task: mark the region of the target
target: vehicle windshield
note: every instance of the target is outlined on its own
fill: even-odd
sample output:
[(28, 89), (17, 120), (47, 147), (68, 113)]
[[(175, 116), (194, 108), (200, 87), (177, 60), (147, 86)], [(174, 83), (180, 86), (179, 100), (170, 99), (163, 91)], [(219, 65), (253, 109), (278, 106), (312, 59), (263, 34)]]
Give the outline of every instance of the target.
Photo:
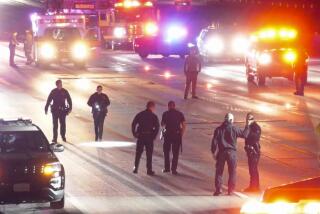
[(49, 144), (45, 136), (41, 132), (37, 131), (21, 131), (17, 132), (1, 132), (0, 135), (0, 153), (16, 153), (37, 152), (48, 152), (49, 150)]
[(147, 20), (153, 19), (154, 17), (154, 9), (152, 8), (131, 8), (129, 9), (123, 8), (116, 10), (115, 17), (116, 22), (141, 22)]
[(45, 30), (44, 36), (47, 40), (48, 39), (59, 41), (73, 41), (77, 39), (80, 39), (81, 37), (79, 30), (76, 28), (49, 28)]

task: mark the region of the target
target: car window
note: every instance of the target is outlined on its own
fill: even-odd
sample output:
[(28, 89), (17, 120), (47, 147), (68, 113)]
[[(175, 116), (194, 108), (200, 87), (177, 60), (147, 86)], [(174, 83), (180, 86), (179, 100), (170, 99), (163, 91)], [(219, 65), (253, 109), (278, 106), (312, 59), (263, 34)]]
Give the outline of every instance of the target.
[(47, 140), (43, 134), (41, 132), (37, 131), (27, 131), (25, 132), (1, 132), (0, 135), (0, 153), (15, 153), (36, 152), (48, 152), (49, 150), (49, 145)]

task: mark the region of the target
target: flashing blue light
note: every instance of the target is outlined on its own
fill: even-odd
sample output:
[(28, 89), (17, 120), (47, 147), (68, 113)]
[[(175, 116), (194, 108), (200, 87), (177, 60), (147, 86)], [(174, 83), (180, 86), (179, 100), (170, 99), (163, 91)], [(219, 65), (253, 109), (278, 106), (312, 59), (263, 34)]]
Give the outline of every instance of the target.
[(169, 43), (182, 40), (183, 39), (187, 36), (188, 33), (186, 28), (184, 26), (178, 25), (171, 25), (167, 28), (166, 32), (166, 36), (165, 41)]

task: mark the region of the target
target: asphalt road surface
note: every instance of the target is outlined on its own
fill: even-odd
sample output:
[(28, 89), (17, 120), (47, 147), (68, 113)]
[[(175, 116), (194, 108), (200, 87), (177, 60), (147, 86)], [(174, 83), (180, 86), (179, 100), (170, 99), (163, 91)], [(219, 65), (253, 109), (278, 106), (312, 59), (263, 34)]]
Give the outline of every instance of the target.
[[(262, 154), (260, 166), (262, 188), (320, 175), (318, 159), (319, 155), (320, 141), (314, 129), (320, 120), (319, 106), (320, 102), (320, 62), (313, 59), (310, 63), (309, 83), (305, 91), (305, 97), (297, 97), (293, 95), (294, 89), (293, 83), (281, 78), (267, 80), (267, 87), (259, 88), (253, 83), (247, 83), (243, 64), (217, 63), (205, 67), (200, 75), (198, 89), (199, 100), (183, 100), (184, 76), (182, 69), (183, 60), (176, 57), (167, 58), (153, 57), (143, 61), (135, 55), (129, 52), (95, 51), (86, 70), (79, 70), (68, 64), (56, 65), (43, 69), (24, 65), (25, 59), (19, 51), (16, 61), (19, 67), (15, 69), (8, 66), (8, 54), (7, 43), (0, 45), (1, 52), (0, 75), (0, 98), (1, 108), (0, 117), (9, 118), (25, 117), (30, 118), (43, 129), (50, 141), (52, 137), (51, 115), (45, 115), (44, 107), (47, 96), (54, 87), (55, 80), (59, 78), (63, 80), (64, 87), (69, 90), (74, 102), (73, 112), (67, 119), (67, 142), (63, 153), (57, 154), (66, 169), (66, 205), (64, 210), (56, 211), (48, 209), (48, 204), (14, 205), (0, 206), (0, 211), (6, 213), (154, 213), (238, 213), (242, 203), (251, 198), (256, 198), (261, 195), (246, 195), (241, 193), (242, 188), (247, 187), (249, 180), (246, 155), (243, 149), (244, 141), (239, 139), (238, 146), (237, 195), (231, 196), (213, 197), (214, 185), (214, 161), (210, 151), (210, 147), (213, 130), (222, 122), (225, 114), (230, 111), (235, 114), (236, 124), (243, 128), (246, 112), (253, 112), (262, 128)], [(153, 165), (157, 176), (151, 177), (146, 175), (144, 154), (138, 175), (132, 174), (132, 170), (135, 150), (135, 141), (130, 132), (131, 121), (136, 113), (144, 109), (148, 100), (154, 100), (157, 105), (157, 114), (160, 118), (169, 100), (176, 100), (177, 107), (184, 112), (187, 122), (187, 131), (183, 141), (183, 149), (178, 168), (179, 176), (161, 173), (163, 166), (162, 144), (158, 138), (155, 144)], [(90, 110), (86, 103), (89, 96), (99, 84), (104, 85), (104, 90), (112, 100), (105, 126), (103, 142), (94, 143), (93, 121)], [(225, 170), (225, 182), (227, 178), (227, 170)], [(167, 72), (172, 75), (163, 75)]]

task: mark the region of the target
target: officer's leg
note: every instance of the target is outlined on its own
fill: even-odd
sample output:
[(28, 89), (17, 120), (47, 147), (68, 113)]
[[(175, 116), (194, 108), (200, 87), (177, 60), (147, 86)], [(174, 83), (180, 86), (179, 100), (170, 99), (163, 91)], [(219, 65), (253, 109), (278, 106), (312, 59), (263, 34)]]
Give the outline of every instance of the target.
[(173, 155), (172, 164), (172, 172), (176, 172), (177, 171), (178, 161), (180, 152), (181, 144), (181, 140), (179, 136), (172, 145), (172, 151)]
[(15, 48), (9, 48), (10, 52), (10, 65), (14, 65), (15, 63), (14, 62), (15, 52)]
[(192, 96), (195, 97), (196, 96), (196, 92), (197, 78), (197, 74), (194, 74), (192, 78)]
[(99, 120), (99, 140), (101, 140), (103, 135), (103, 129), (104, 125), (105, 115), (101, 114), (103, 115), (100, 115)]
[(53, 140), (51, 140), (55, 142), (57, 141), (58, 129), (58, 113), (54, 112), (52, 112), (53, 129)]
[(95, 137), (95, 141), (98, 141), (99, 132), (98, 128), (99, 126), (98, 121), (99, 123), (98, 116), (97, 114), (93, 114), (94, 124)]
[(170, 171), (170, 157), (171, 143), (167, 137), (166, 137), (163, 145), (164, 159), (164, 170), (166, 171)]
[(146, 143), (146, 152), (147, 166), (147, 170), (148, 172), (152, 172), (152, 162), (153, 148), (154, 144), (153, 146), (153, 142), (152, 140), (148, 140)]
[(190, 88), (191, 80), (190, 74), (187, 74), (186, 77), (186, 82), (185, 89), (184, 98), (186, 99), (188, 96)]
[(138, 139), (137, 142), (136, 147), (135, 164), (134, 162), (135, 170), (138, 170), (141, 157), (142, 154), (144, 149), (144, 142), (142, 141), (140, 140), (142, 139)]
[(63, 113), (59, 113), (60, 130), (60, 134), (63, 139), (64, 140), (65, 140), (66, 130), (66, 114), (62, 112)]
[(216, 193), (222, 192), (223, 174), (225, 162), (225, 154), (223, 152), (219, 152), (217, 156), (216, 165), (215, 182)]
[(260, 188), (259, 179), (258, 165), (260, 157), (260, 155), (253, 155), (250, 159), (251, 164), (250, 165), (250, 169), (251, 167), (250, 172), (251, 170), (250, 175), (251, 178), (250, 183), (250, 187), (257, 189), (259, 189)]
[(229, 174), (228, 187), (228, 193), (232, 193), (235, 189), (236, 183), (236, 172), (237, 162), (236, 151), (229, 151), (227, 157), (228, 170)]

